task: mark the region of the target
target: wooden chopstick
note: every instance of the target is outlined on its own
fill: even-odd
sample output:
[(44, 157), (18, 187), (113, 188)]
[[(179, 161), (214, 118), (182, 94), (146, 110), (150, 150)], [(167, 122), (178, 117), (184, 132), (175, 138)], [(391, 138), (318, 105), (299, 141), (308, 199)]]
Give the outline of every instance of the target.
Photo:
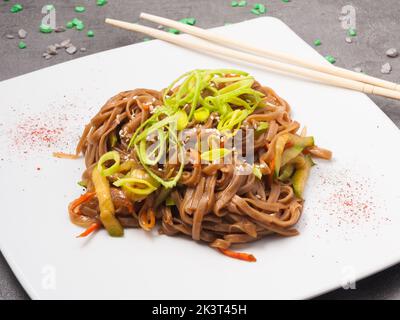
[(207, 53), (215, 56), (228, 58), (254, 64), (258, 66), (262, 66), (270, 70), (276, 71), (287, 74), (304, 77), (331, 85), (371, 94), (383, 96), (395, 99), (400, 99), (400, 92), (344, 78), (312, 70), (306, 69), (301, 67), (280, 62), (238, 51), (217, 45), (194, 37), (186, 38), (153, 28), (140, 25), (112, 19), (106, 19), (105, 22), (111, 25), (128, 30), (142, 33), (161, 40), (165, 41), (193, 50), (203, 53)]
[(310, 69), (338, 76), (344, 78), (350, 79), (393, 90), (400, 91), (400, 84), (395, 83), (342, 68), (329, 65), (325, 65), (308, 61), (286, 53), (260, 48), (225, 36), (221, 36), (211, 31), (179, 22), (169, 19), (146, 13), (141, 13), (140, 17), (143, 19), (154, 22), (158, 24), (174, 28), (178, 30), (213, 42), (254, 54), (265, 57), (296, 65)]

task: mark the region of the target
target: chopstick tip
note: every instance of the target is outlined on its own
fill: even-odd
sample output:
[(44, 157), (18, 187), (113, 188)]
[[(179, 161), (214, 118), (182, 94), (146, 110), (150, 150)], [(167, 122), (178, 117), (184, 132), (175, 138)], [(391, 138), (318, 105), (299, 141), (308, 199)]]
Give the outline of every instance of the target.
[(151, 16), (151, 15), (145, 12), (141, 12), (139, 17), (141, 18), (145, 18)]

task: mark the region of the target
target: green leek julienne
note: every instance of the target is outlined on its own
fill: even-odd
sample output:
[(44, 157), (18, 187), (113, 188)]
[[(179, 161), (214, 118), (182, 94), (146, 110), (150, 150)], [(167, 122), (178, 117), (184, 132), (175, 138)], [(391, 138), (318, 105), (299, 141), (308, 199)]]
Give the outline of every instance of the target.
[[(119, 170), (120, 162), (120, 156), (118, 152), (116, 151), (110, 151), (101, 156), (101, 157), (98, 162), (97, 167), (97, 168), (99, 172), (102, 176), (109, 176), (115, 173)], [(114, 161), (114, 162), (111, 166), (107, 168), (105, 167), (105, 163), (109, 161)]]
[[(223, 131), (231, 131), (239, 129), (243, 122), (255, 109), (261, 105), (263, 94), (252, 88), (255, 79), (244, 72), (232, 69), (220, 69), (216, 70), (195, 70), (184, 74), (170, 84), (163, 92), (163, 106), (155, 109), (151, 117), (144, 122), (136, 131), (130, 141), (129, 147), (134, 147), (139, 160), (149, 175), (166, 188), (171, 188), (175, 186), (183, 171), (183, 161), (173, 177), (166, 179), (159, 177), (150, 167), (160, 160), (164, 151), (168, 150), (168, 142), (176, 143), (179, 157), (183, 157), (183, 147), (175, 132), (184, 130), (191, 121), (196, 121), (200, 123), (206, 122), (211, 113), (215, 112), (221, 117), (217, 129)], [(157, 145), (151, 148), (147, 138), (157, 133), (158, 138)], [(225, 84), (222, 88), (219, 84)], [(152, 155), (153, 159), (148, 158)], [(150, 147), (150, 156), (148, 153)]]

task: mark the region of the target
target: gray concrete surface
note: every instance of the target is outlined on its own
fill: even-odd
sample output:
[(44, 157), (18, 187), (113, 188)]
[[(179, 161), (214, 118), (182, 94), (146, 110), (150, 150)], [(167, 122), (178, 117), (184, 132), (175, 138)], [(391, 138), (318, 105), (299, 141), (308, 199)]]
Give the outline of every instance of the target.
[[(102, 24), (106, 16), (129, 21), (136, 21), (140, 12), (145, 11), (175, 19), (187, 17), (195, 17), (199, 26), (208, 28), (250, 19), (255, 17), (250, 11), (253, 4), (257, 2), (265, 3), (268, 9), (268, 15), (280, 18), (307, 42), (312, 43), (316, 38), (320, 38), (323, 44), (316, 48), (323, 56), (329, 54), (337, 57), (337, 65), (347, 68), (361, 67), (366, 73), (392, 81), (400, 82), (400, 58), (390, 59), (385, 56), (385, 51), (391, 47), (396, 47), (400, 51), (400, 6), (398, 0), (340, 0), (336, 1), (326, 0), (292, 0), (288, 4), (278, 0), (249, 0), (246, 8), (232, 8), (229, 0), (109, 0), (105, 7), (96, 7), (95, 0), (87, 1), (57, 0), (19, 0), (26, 8), (18, 14), (8, 13), (10, 6), (17, 1), (0, 2), (0, 81), (85, 55), (129, 44), (143, 40), (143, 36), (108, 27)], [(347, 290), (340, 289), (320, 297), (320, 299), (400, 299), (400, 264), (357, 283), (357, 290)], [(95, 31), (95, 38), (88, 38), (85, 31), (70, 30), (57, 34), (42, 34), (37, 31), (42, 17), (41, 10), (42, 6), (52, 2), (56, 8), (58, 24), (62, 24), (76, 16), (80, 17), (85, 23), (87, 27)], [(27, 299), (28, 297), (16, 279), (0, 253), (0, 299)], [(340, 11), (344, 5), (353, 5), (356, 9), (357, 27), (358, 35), (352, 44), (345, 43), (345, 31), (341, 28), (339, 19)], [(40, 56), (48, 45), (58, 42), (69, 37), (76, 46), (88, 48), (84, 54), (80, 52), (71, 56), (65, 53), (47, 61)], [(371, 97), (375, 103), (400, 127), (400, 102), (378, 97)], [(18, 49), (18, 39), (10, 40), (6, 39), (7, 34), (16, 34), (21, 27), (28, 31), (27, 46), (24, 50)], [(381, 65), (389, 61), (394, 69), (390, 75), (382, 75), (380, 71)], [(88, 8), (84, 14), (78, 14), (73, 11), (74, 5), (83, 4)]]

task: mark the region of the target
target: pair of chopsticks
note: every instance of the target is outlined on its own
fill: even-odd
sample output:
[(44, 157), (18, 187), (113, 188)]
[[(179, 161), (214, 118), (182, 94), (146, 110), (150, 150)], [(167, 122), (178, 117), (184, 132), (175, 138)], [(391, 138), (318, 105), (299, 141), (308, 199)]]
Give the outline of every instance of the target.
[(154, 38), (169, 42), (179, 46), (221, 58), (228, 58), (257, 65), (278, 72), (305, 78), (329, 85), (345, 88), (369, 94), (378, 95), (400, 100), (400, 84), (398, 84), (338, 67), (311, 62), (286, 53), (264, 49), (229, 38), (204, 29), (161, 17), (145, 13), (141, 13), (140, 18), (181, 31), (195, 37), (183, 37), (164, 31), (132, 23), (106, 18), (106, 23), (120, 28), (145, 34)]

